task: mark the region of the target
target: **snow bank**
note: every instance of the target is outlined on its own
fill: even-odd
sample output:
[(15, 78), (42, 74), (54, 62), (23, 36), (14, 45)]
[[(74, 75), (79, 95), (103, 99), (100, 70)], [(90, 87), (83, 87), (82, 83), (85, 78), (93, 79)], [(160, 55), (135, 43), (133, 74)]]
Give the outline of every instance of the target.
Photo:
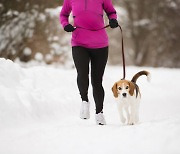
[[(63, 112), (67, 105), (71, 105), (66, 100), (70, 99), (67, 92), (63, 89), (67, 89), (66, 84), (64, 84), (64, 76), (63, 74), (67, 71), (58, 70), (48, 67), (40, 66), (42, 67), (34, 67), (27, 69), (22, 68), (18, 65), (9, 60), (7, 60), (0, 58), (0, 127), (7, 125), (14, 125), (25, 122), (25, 121), (43, 119), (43, 116), (45, 119), (54, 116), (58, 117), (66, 115), (68, 108), (64, 114)], [(65, 75), (69, 74), (70, 78), (74, 76), (73, 72), (68, 73)], [(76, 89), (74, 82), (70, 87)], [(71, 82), (68, 77), (66, 79), (67, 82)]]

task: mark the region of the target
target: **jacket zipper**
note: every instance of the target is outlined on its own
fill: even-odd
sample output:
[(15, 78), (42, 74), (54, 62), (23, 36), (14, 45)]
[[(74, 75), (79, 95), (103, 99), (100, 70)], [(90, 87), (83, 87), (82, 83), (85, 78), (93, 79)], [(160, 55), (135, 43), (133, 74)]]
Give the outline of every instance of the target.
[(85, 10), (87, 10), (87, 0), (85, 0)]

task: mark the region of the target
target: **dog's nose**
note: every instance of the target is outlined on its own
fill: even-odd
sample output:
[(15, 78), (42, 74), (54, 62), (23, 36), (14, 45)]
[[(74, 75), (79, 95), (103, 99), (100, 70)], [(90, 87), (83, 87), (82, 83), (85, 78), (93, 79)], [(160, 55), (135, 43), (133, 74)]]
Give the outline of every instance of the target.
[(121, 94), (124, 96), (122, 97), (126, 97), (127, 94), (125, 93)]

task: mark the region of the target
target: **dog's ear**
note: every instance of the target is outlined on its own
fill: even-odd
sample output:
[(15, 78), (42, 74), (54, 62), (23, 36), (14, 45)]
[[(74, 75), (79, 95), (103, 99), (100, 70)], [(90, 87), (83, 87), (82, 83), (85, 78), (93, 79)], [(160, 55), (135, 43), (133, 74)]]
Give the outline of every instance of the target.
[(131, 96), (133, 96), (135, 88), (135, 85), (131, 82), (129, 82), (129, 90), (130, 88), (129, 92)]
[(118, 96), (117, 89), (117, 83), (116, 81), (112, 88), (112, 92), (113, 92), (115, 98), (119, 97)]

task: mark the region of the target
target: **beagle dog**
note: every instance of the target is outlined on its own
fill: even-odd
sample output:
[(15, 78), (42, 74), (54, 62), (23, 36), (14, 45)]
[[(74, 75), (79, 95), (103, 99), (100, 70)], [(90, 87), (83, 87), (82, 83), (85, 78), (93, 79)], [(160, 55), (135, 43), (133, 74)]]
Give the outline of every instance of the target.
[[(150, 73), (146, 71), (141, 71), (134, 75), (131, 81), (125, 80), (116, 81), (112, 88), (112, 91), (116, 99), (119, 113), (121, 122), (123, 123), (127, 123), (129, 125), (133, 125), (139, 122), (139, 108), (141, 95), (140, 92), (138, 85), (136, 83), (137, 79), (142, 75), (146, 75), (149, 82), (150, 78)], [(123, 113), (123, 109), (126, 113), (126, 119)]]

